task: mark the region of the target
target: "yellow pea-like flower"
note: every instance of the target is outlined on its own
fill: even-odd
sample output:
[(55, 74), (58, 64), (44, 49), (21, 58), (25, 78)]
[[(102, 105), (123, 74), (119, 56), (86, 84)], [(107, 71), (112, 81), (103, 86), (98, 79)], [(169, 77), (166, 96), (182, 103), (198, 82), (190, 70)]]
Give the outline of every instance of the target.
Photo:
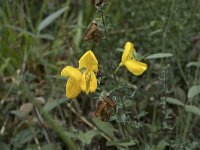
[(95, 92), (97, 88), (97, 80), (95, 75), (93, 71), (88, 72), (90, 73), (84, 72), (81, 78), (81, 87), (82, 91), (86, 93), (87, 94), (90, 92)]
[[(90, 92), (95, 92), (97, 88), (97, 80), (96, 76), (94, 72), (97, 72), (98, 70), (98, 62), (94, 54), (91, 50), (89, 50), (80, 58), (79, 63), (79, 67), (77, 68), (75, 68), (71, 66), (66, 66), (61, 72), (61, 76), (68, 77), (68, 79), (66, 85), (66, 96), (71, 99), (76, 97), (80, 94), (81, 90), (87, 94)], [(81, 71), (83, 68), (84, 72), (82, 73)]]
[(94, 54), (91, 50), (87, 51), (79, 60), (79, 69), (85, 68), (87, 71), (93, 71), (97, 72), (98, 70), (98, 62)]
[(71, 99), (71, 98), (75, 98), (76, 97), (80, 94), (81, 90), (80, 83), (82, 74), (81, 71), (76, 68), (70, 66), (66, 66), (61, 72), (61, 76), (69, 77), (68, 78), (68, 80), (66, 84), (66, 96)]
[(124, 51), (122, 55), (121, 62), (119, 65), (119, 66), (123, 66), (125, 65), (128, 70), (133, 74), (137, 76), (138, 76), (144, 73), (144, 72), (147, 68), (147, 64), (140, 62), (136, 60), (135, 59), (134, 55), (135, 51), (133, 43), (129, 42), (128, 41), (125, 45)]
[(128, 42), (125, 44), (124, 52), (123, 52), (120, 65), (123, 66), (121, 65), (125, 65), (125, 63), (127, 60), (131, 60), (133, 58), (133, 54), (135, 51), (133, 44), (134, 43)]
[(90, 92), (95, 92), (97, 88), (97, 80), (94, 72), (97, 72), (98, 70), (98, 62), (94, 54), (90, 49), (89, 51), (88, 51), (80, 58), (79, 63), (79, 69), (83, 69), (84, 68), (85, 70), (81, 78), (81, 87), (82, 91), (86, 93), (87, 95)]

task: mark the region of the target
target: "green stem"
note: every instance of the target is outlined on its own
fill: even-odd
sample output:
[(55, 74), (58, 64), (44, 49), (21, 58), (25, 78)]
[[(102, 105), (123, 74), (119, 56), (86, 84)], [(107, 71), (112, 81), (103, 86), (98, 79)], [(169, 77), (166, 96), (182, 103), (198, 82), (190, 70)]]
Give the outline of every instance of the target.
[[(106, 27), (105, 20), (102, 9), (102, 6), (100, 12), (101, 12), (101, 16), (103, 24), (105, 37), (106, 45), (107, 48), (109, 52), (109, 56), (112, 61), (111, 52), (111, 51), (108, 45), (108, 39)], [(109, 63), (110, 67), (111, 68), (115, 83), (117, 84), (116, 75), (115, 77), (113, 66), (112, 68), (113, 65)]]
[(115, 75), (121, 66), (119, 65), (114, 72)]
[(154, 129), (156, 118), (157, 109), (156, 111), (156, 105), (154, 105), (153, 115), (151, 127), (151, 134), (150, 141), (150, 145), (152, 145), (154, 140)]
[(179, 69), (182, 77), (186, 85), (189, 86), (189, 84), (184, 72), (184, 71), (181, 66), (180, 61), (178, 57), (178, 55), (175, 59)]
[[(105, 20), (102, 9), (102, 7), (100, 7), (100, 11), (103, 24), (105, 37), (106, 45), (107, 48), (109, 52), (109, 56), (112, 61), (111, 53), (111, 50), (108, 45), (108, 39), (106, 27)], [(113, 77), (116, 85), (118, 85), (118, 84), (115, 73), (113, 66), (112, 68), (113, 64), (113, 61), (111, 65), (109, 62), (110, 68), (111, 68)], [(118, 91), (122, 105), (123, 105), (123, 109), (125, 112), (125, 105), (123, 101), (121, 93)]]
[(186, 125), (183, 136), (183, 140), (186, 140), (187, 136), (187, 135), (189, 128), (192, 118), (192, 114), (189, 113), (187, 119)]

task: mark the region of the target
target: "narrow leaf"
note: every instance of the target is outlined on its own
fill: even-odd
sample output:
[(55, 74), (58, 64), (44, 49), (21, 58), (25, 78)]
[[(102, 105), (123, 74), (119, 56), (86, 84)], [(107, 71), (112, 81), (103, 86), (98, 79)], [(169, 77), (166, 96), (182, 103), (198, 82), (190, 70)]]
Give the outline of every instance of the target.
[(150, 55), (145, 58), (146, 59), (153, 59), (164, 58), (171, 57), (174, 55), (170, 53), (156, 53), (151, 55)]
[(85, 132), (80, 132), (80, 134), (78, 136), (79, 139), (82, 143), (89, 144), (91, 143), (91, 141), (93, 138), (94, 137), (100, 133), (96, 130), (91, 130), (89, 131), (88, 131), (84, 133)]
[(137, 140), (129, 139), (121, 139), (123, 140), (115, 141), (108, 141), (106, 145), (109, 146), (114, 146), (112, 145), (117, 146), (115, 145), (124, 146), (132, 146), (137, 144), (139, 142)]
[(55, 39), (52, 35), (48, 34), (39, 34), (35, 37), (41, 39), (54, 40)]
[(192, 67), (190, 66), (200, 67), (200, 62), (191, 62), (189, 63), (188, 63), (186, 67)]
[(79, 26), (76, 30), (76, 34), (74, 36), (74, 42), (77, 48), (81, 45), (78, 44), (80, 44), (82, 36), (82, 28), (80, 28), (83, 24), (83, 13), (81, 9), (80, 11), (77, 19), (78, 21), (77, 25)]
[(44, 144), (41, 148), (41, 150), (59, 150), (59, 146), (57, 146), (53, 144)]
[(45, 105), (43, 109), (48, 112), (50, 111), (61, 104), (67, 101), (65, 100), (67, 99), (62, 99), (58, 100), (54, 100), (56, 101), (49, 102)]
[(114, 138), (114, 129), (111, 123), (107, 122), (104, 122), (99, 119), (95, 117), (95, 118), (92, 119), (96, 126), (102, 131), (109, 136), (109, 137)]
[(174, 98), (168, 97), (167, 96), (166, 100), (168, 103), (180, 106), (185, 106), (183, 105), (185, 104), (180, 101)]
[(200, 85), (196, 85), (192, 86), (189, 90), (187, 95), (188, 99), (192, 98), (200, 93)]
[(25, 34), (34, 38), (45, 39), (50, 40), (54, 40), (54, 37), (52, 35), (46, 34), (40, 34), (36, 35), (22, 28), (15, 26), (7, 24), (4, 26), (13, 30), (22, 33), (20, 34)]
[(189, 112), (193, 113), (200, 116), (200, 108), (199, 108), (195, 106), (190, 105), (186, 105), (185, 108), (186, 111)]
[(61, 15), (61, 14), (65, 12), (69, 7), (65, 7), (63, 8), (58, 10), (52, 14), (47, 17), (39, 24), (38, 29), (39, 32), (48, 26)]

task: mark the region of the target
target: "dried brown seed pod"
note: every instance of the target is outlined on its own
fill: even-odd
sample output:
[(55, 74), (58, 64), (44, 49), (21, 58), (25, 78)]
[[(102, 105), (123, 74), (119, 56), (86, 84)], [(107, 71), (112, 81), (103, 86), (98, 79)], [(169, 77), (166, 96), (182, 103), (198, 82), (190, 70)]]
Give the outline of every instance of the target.
[(96, 104), (96, 110), (97, 108), (95, 115), (97, 117), (99, 117), (100, 115), (101, 120), (107, 122), (110, 118), (110, 114), (112, 113), (113, 109), (116, 110), (116, 105), (114, 101), (108, 96), (104, 96), (106, 97), (101, 97), (101, 101), (98, 101)]
[(84, 34), (83, 39), (86, 41), (92, 39), (97, 42), (99, 38), (99, 33), (98, 26), (96, 22), (97, 21), (92, 21), (92, 22), (89, 26)]

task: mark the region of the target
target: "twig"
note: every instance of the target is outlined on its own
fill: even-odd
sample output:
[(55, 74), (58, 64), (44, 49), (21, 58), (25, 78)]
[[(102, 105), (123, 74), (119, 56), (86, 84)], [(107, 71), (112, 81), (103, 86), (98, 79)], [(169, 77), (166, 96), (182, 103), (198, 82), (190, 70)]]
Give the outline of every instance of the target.
[[(88, 121), (85, 117), (81, 116), (81, 114), (76, 111), (72, 106), (68, 106), (69, 109), (79, 118), (90, 127), (95, 130), (100, 130), (98, 128)], [(110, 137), (105, 134), (106, 133), (101, 132), (100, 134), (105, 138), (110, 141), (112, 139)]]
[(44, 133), (46, 140), (49, 144), (52, 143), (49, 136), (49, 132), (44, 123), (44, 120), (40, 114), (36, 107), (34, 107), (34, 110), (37, 118), (40, 124), (43, 128), (44, 129)]

